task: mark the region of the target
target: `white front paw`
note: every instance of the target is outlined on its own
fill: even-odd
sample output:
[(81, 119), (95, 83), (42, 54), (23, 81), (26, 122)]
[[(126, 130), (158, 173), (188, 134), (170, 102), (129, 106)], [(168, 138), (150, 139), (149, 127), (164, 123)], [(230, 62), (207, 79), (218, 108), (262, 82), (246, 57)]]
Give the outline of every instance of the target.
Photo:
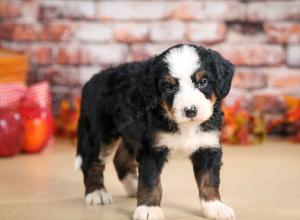
[(202, 205), (202, 215), (207, 218), (217, 220), (231, 220), (235, 219), (235, 215), (234, 212), (232, 208), (222, 203), (221, 201), (216, 200), (214, 201), (204, 202), (203, 200)]
[(164, 218), (164, 216), (161, 208), (157, 206), (147, 206), (141, 205), (143, 206), (138, 206), (135, 211), (133, 218), (135, 220), (163, 220)]
[(110, 194), (104, 190), (96, 190), (93, 192), (89, 193), (85, 196), (85, 200), (87, 204), (99, 205), (103, 205), (110, 204), (113, 202), (112, 198)]

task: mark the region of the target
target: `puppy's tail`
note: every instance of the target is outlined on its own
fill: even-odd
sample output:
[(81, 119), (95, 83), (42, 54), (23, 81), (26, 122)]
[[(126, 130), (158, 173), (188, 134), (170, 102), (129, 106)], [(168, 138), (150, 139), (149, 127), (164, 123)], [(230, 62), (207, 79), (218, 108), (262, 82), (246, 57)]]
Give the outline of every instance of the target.
[(80, 170), (82, 165), (82, 160), (83, 162), (81, 155), (77, 155), (74, 161), (74, 167), (75, 171), (79, 171)]
[(85, 146), (87, 146), (88, 140), (88, 136), (90, 125), (88, 118), (86, 116), (86, 109), (87, 105), (85, 103), (86, 98), (87, 100), (88, 94), (88, 86), (89, 82), (83, 87), (82, 92), (80, 108), (80, 116), (78, 121), (77, 130), (77, 142), (76, 157), (74, 163), (74, 167), (76, 171), (77, 171), (81, 169), (84, 162), (86, 153), (85, 152)]
[(84, 148), (84, 142), (86, 138), (87, 134), (86, 127), (86, 123), (87, 123), (84, 117), (81, 115), (78, 122), (77, 135), (77, 148), (76, 157), (74, 163), (74, 167), (76, 171), (80, 170), (82, 166), (84, 157), (84, 151), (83, 146)]

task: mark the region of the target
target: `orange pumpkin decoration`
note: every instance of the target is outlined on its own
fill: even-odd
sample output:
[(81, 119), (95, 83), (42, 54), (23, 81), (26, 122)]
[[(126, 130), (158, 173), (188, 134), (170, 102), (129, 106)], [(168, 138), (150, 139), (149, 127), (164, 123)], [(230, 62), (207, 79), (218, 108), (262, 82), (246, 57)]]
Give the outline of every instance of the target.
[(25, 133), (23, 144), (23, 148), (22, 150), (29, 153), (38, 152), (42, 150), (47, 143), (48, 137), (47, 139), (48, 133), (48, 125), (46, 120), (39, 118), (34, 118), (25, 122), (24, 127), (24, 135)]

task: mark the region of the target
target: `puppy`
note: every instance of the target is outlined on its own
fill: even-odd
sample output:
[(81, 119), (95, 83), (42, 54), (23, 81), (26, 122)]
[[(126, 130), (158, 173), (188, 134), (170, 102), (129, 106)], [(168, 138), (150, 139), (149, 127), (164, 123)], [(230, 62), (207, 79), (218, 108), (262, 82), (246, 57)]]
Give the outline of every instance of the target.
[(180, 151), (189, 157), (193, 165), (193, 169), (199, 192), (202, 216), (212, 219), (234, 219), (234, 213), (232, 209), (221, 202), (219, 190), (222, 153), (220, 138), (220, 131), (223, 118), (221, 107), (222, 100), (229, 92), (233, 75), (233, 65), (215, 51), (199, 46), (187, 44), (182, 44), (171, 47), (161, 54), (142, 62), (126, 63), (103, 71), (95, 75), (83, 88), (81, 110), (78, 128), (78, 136), (77, 155), (74, 166), (83, 170), (85, 189), (85, 199), (88, 204), (102, 205), (112, 203), (112, 198), (105, 188), (103, 173), (107, 159), (115, 150), (114, 163), (119, 179), (123, 184), (128, 195), (137, 197), (137, 206), (133, 216), (133, 220), (160, 220), (164, 218), (160, 207), (162, 196), (160, 176), (169, 154), (173, 151)]

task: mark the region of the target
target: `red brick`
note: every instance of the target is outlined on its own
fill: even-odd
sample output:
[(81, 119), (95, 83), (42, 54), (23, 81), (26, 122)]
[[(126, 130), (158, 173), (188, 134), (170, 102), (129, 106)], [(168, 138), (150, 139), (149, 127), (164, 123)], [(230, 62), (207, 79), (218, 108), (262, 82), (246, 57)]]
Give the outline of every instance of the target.
[(265, 24), (265, 30), (268, 36), (268, 38), (270, 42), (281, 43), (295, 43), (300, 42), (300, 24), (298, 23), (293, 23), (281, 22), (279, 23), (269, 23)]
[(188, 25), (187, 30), (187, 37), (188, 41), (194, 42), (207, 43), (214, 43), (219, 42), (224, 40), (226, 33), (226, 27), (224, 23), (212, 22), (207, 22), (205, 23), (192, 23)]
[(38, 81), (47, 80), (50, 82), (52, 87), (56, 87), (56, 91), (55, 95), (58, 95), (58, 88), (60, 88), (62, 93), (66, 93), (70, 92), (71, 88), (76, 88), (80, 87), (90, 79), (94, 74), (98, 73), (101, 69), (99, 66), (75, 67), (57, 66), (51, 66), (47, 67), (43, 67), (38, 69), (37, 72), (37, 79)]
[(290, 66), (296, 67), (300, 67), (300, 44), (296, 45), (292, 45), (288, 46), (287, 51), (287, 64)]
[(39, 13), (39, 18), (42, 20), (50, 20), (58, 18), (83, 19), (96, 19), (96, 2), (92, 1), (78, 1), (70, 0), (66, 1), (62, 0), (44, 0), (40, 2)]
[(299, 87), (300, 83), (299, 84), (300, 74), (300, 68), (295, 68), (281, 67), (279, 68), (268, 68), (264, 69), (264, 72), (267, 73), (268, 77), (268, 82), (269, 86), (276, 88), (283, 87), (281, 88), (285, 87), (294, 88)]
[(103, 24), (95, 23), (91, 23), (83, 22), (85, 23), (80, 23), (76, 29), (76, 30), (75, 34), (77, 39), (84, 42), (104, 42), (111, 41), (113, 37), (112, 30), (112, 25)]
[(38, 16), (39, 20), (45, 21), (49, 21), (54, 19), (61, 18), (62, 16), (62, 12), (55, 6), (46, 6), (40, 5), (39, 8), (38, 12)]
[(51, 41), (66, 41), (71, 40), (73, 32), (74, 26), (69, 23), (53, 23), (51, 24), (47, 24), (43, 26), (42, 30), (39, 34), (39, 38), (40, 40)]
[(95, 74), (99, 72), (101, 72), (99, 71), (103, 69), (99, 66), (92, 65), (94, 66), (90, 66), (80, 67), (79, 70), (79, 82), (82, 86), (83, 85)]
[(76, 68), (70, 67), (48, 67), (44, 68), (40, 68), (38, 71), (38, 80), (48, 80), (52, 86), (56, 85), (67, 86), (78, 86), (80, 85), (79, 80), (79, 74)]
[(172, 17), (179, 19), (188, 20), (224, 20), (228, 21), (233, 20), (243, 20), (245, 15), (245, 5), (237, 1), (217, 1), (219, 2), (211, 1), (182, 1), (177, 3), (172, 13)]
[(186, 29), (185, 24), (181, 22), (177, 21), (169, 21), (165, 22), (153, 23), (150, 28), (150, 40), (154, 42), (159, 42), (172, 41), (174, 42), (183, 41), (185, 37)]
[(37, 46), (33, 48), (31, 52), (31, 62), (38, 65), (47, 65), (52, 63), (52, 48), (50, 47), (41, 46)]
[(30, 49), (30, 44), (29, 46), (28, 42), (24, 41), (13, 41), (1, 40), (0, 43), (0, 48), (11, 50), (17, 51), (20, 52), (28, 52), (29, 54), (31, 47)]
[(171, 13), (173, 3), (168, 1), (100, 1), (98, 7), (98, 14), (100, 19), (107, 20), (151, 20), (164, 19), (169, 17)]
[[(74, 46), (71, 46), (67, 47), (59, 47), (55, 58), (55, 62), (59, 64), (71, 65), (75, 65), (88, 64), (84, 62), (82, 60), (82, 55), (84, 52), (81, 48)], [(89, 59), (87, 58), (89, 57), (85, 57), (85, 60)]]
[(172, 43), (161, 43), (159, 44), (136, 44), (132, 45), (130, 53), (130, 56), (128, 57), (128, 61), (139, 60), (143, 60), (149, 58), (149, 57), (154, 55), (159, 54), (163, 51), (167, 49), (173, 45)]
[(101, 64), (106, 65), (119, 64), (125, 61), (128, 54), (128, 48), (126, 45), (122, 44), (100, 44), (102, 45), (96, 44), (98, 45), (94, 45), (86, 46), (85, 48), (90, 56), (91, 62), (95, 64)]
[(21, 15), (21, 8), (19, 3), (14, 1), (15, 2), (13, 2), (9, 0), (2, 0), (0, 3), (0, 18), (4, 19), (7, 18), (12, 18), (17, 17)]
[(107, 44), (103, 45), (88, 45), (77, 47), (76, 46), (60, 47), (58, 50), (56, 58), (56, 62), (60, 64), (71, 65), (75, 65), (98, 64), (106, 64), (104, 65), (118, 64), (124, 62), (127, 55), (128, 50), (127, 46), (119, 44)]
[(0, 34), (1, 38), (11, 40), (28, 41), (32, 41), (37, 39), (37, 31), (36, 27), (32, 24), (16, 23), (7, 23), (5, 24), (1, 24), (0, 27)]
[(131, 43), (145, 42), (149, 41), (149, 29), (148, 25), (144, 24), (134, 23), (122, 23), (124, 24), (119, 24), (115, 25), (114, 30), (114, 35), (116, 40), (120, 42)]
[(248, 70), (238, 69), (234, 77), (232, 85), (237, 88), (245, 89), (247, 90), (260, 89), (266, 87), (268, 82), (267, 81), (267, 76), (263, 73), (258, 70), (252, 70), (254, 69)]
[(262, 1), (260, 2), (251, 2), (247, 4), (246, 13), (247, 19), (252, 21), (267, 20), (279, 20), (288, 19), (295, 20), (300, 19), (300, 2), (298, 1)]
[(58, 23), (48, 24), (45, 25), (41, 28), (37, 28), (37, 27), (30, 23), (8, 23), (0, 25), (0, 36), (5, 39), (13, 40), (28, 41), (40, 40), (59, 41), (71, 40), (73, 26), (69, 24)]
[(263, 43), (267, 43), (268, 41), (266, 34), (262, 33), (253, 34), (253, 35), (241, 33), (242, 32), (230, 29), (227, 32), (226, 38), (226, 42), (231, 43), (245, 43), (245, 42), (253, 44)]
[(233, 64), (243, 66), (276, 66), (282, 64), (284, 61), (284, 51), (282, 47), (278, 45), (255, 44), (247, 44), (225, 44), (214, 47), (218, 51), (226, 58), (230, 60)]
[(272, 84), (276, 87), (299, 87), (300, 83), (300, 71), (299, 74), (294, 76), (289, 76), (283, 77), (280, 79), (276, 79), (278, 80), (274, 81), (274, 84)]
[(22, 4), (21, 7), (22, 14), (20, 18), (18, 20), (25, 23), (35, 24), (37, 19), (39, 4), (43, 1), (31, 0), (11, 0), (13, 1), (17, 1), (21, 3)]

